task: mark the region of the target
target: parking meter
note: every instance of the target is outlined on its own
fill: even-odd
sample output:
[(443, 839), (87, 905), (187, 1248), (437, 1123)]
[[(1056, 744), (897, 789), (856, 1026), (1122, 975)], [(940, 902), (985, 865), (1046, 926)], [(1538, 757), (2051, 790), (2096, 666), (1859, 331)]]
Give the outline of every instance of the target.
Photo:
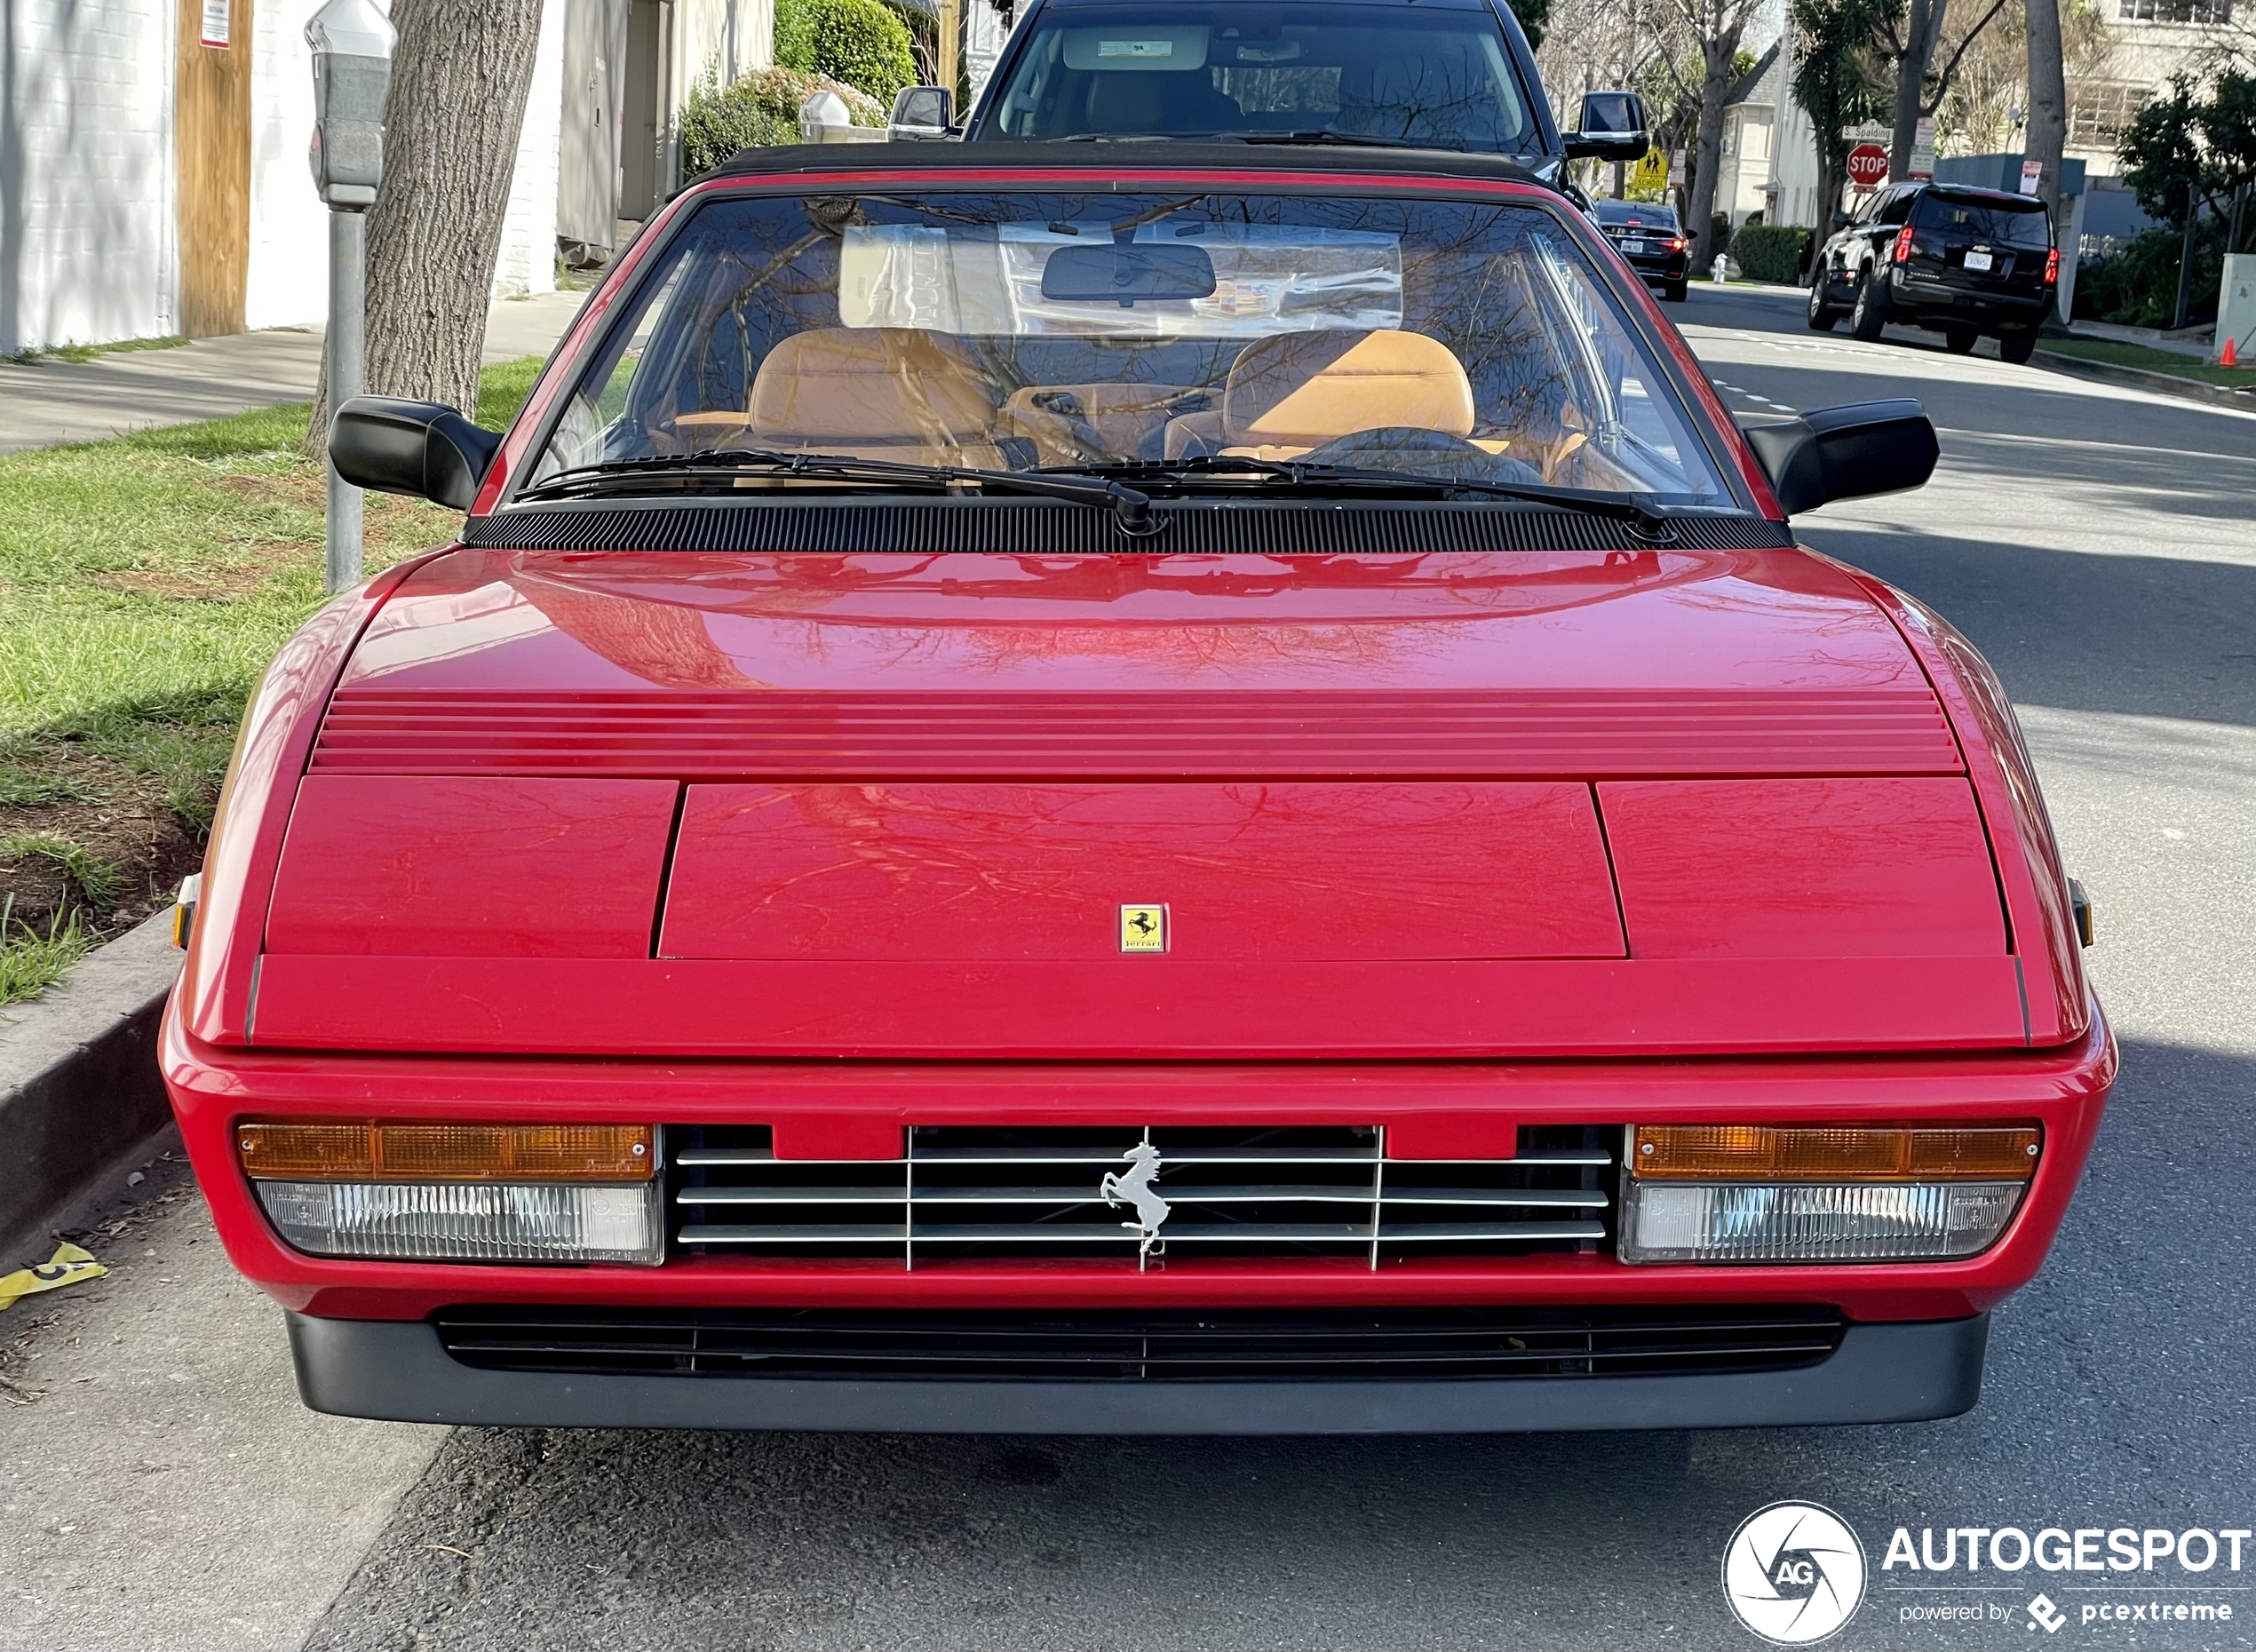
[[(383, 170), (383, 122), (396, 32), (385, 13), (371, 0), (328, 0), (308, 21), (304, 36), (312, 52), (316, 118), (308, 157), (316, 190), (330, 210), (330, 306), (323, 348), (328, 404), (332, 410), (362, 393), (365, 364), (366, 214), (377, 197)], [(328, 466), (326, 557), (327, 587), (332, 594), (359, 583), (362, 563), (363, 513), (361, 492), (340, 478), (333, 463)]]
[(392, 23), (371, 0), (328, 0), (308, 22), (304, 35), (313, 52), (315, 120), (309, 159), (317, 191), (332, 210), (362, 210), (374, 203), (382, 171), (384, 110), (395, 36)]

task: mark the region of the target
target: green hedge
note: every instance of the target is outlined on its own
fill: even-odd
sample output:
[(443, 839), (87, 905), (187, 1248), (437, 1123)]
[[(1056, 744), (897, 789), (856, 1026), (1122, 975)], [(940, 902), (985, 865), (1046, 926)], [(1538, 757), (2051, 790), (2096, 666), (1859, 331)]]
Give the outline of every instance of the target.
[(900, 18), (879, 0), (776, 0), (775, 28), (775, 59), (780, 67), (824, 75), (861, 90), (889, 111), (895, 91), (917, 81), (910, 33)]
[[(2085, 260), (2079, 266), (2073, 300), (2075, 317), (2136, 326), (2167, 327), (2173, 317), (2178, 278), (2183, 250), (2183, 231), (2165, 225), (2148, 228), (2105, 258)], [(2214, 322), (2221, 284), (2225, 225), (2211, 217), (2196, 229), (2188, 322), (2196, 324)]]
[(1782, 284), (1794, 284), (1799, 278), (1802, 257), (1813, 233), (1807, 228), (1750, 223), (1743, 226), (1731, 241), (1729, 253), (1744, 279)]
[(881, 124), (889, 111), (860, 90), (822, 75), (779, 68), (755, 70), (724, 90), (709, 80), (692, 90), (681, 115), (681, 155), (684, 175), (695, 177), (722, 165), (743, 147), (798, 143), (800, 139), (798, 110), (806, 99), (820, 91), (836, 91), (845, 99), (856, 124)]

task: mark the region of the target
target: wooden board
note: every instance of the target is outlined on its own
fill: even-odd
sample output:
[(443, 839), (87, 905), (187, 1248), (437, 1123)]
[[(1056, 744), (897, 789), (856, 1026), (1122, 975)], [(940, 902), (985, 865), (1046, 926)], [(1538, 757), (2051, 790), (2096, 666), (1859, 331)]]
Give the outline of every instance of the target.
[(250, 208), (251, 60), (254, 0), (227, 0), (226, 46), (203, 44), (206, 29), (204, 0), (179, 0), (176, 46), (175, 119), (179, 277), (179, 330), (190, 337), (222, 336), (244, 331)]

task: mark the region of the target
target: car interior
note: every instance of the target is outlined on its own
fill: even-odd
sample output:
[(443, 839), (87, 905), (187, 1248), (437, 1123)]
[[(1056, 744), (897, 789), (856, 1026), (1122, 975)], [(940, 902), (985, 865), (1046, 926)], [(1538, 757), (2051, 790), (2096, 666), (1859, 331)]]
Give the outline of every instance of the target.
[[(1320, 270), (1313, 317), (1294, 318), (1286, 283), (1218, 279), (1203, 250), (1184, 267), (1205, 270), (1206, 298), (1140, 303), (1077, 290), (1084, 267), (1151, 272), (1195, 226), (1168, 220), (1136, 233), (1168, 232), (1161, 241), (1067, 240), (1058, 247), (1026, 242), (1028, 275), (1014, 293), (1033, 308), (1020, 332), (927, 302), (949, 250), (996, 267), (996, 230), (886, 230), (892, 242), (924, 251), (925, 286), (902, 278), (888, 291), (841, 303), (841, 240), (808, 235), (785, 258), (689, 256), (611, 362), (571, 406), (536, 478), (567, 465), (747, 449), (1010, 471), (1224, 457), (1446, 469), (1573, 487), (1703, 494), (1716, 487), (1618, 330), (1592, 324), (1601, 306), (1578, 262), (1536, 250), (1466, 261), (1454, 247), (1417, 248), (1362, 228), (1283, 227), (1289, 245), (1210, 238), (1225, 267), (1247, 248)], [(1388, 242), (1364, 269), (1322, 235)], [(934, 325), (901, 325), (930, 311)]]

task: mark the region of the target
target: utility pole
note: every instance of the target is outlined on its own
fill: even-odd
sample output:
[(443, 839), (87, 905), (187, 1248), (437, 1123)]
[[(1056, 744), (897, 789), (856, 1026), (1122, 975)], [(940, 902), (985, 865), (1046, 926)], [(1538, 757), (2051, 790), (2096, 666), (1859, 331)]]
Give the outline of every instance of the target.
[[(366, 216), (382, 179), (384, 114), (395, 34), (388, 18), (369, 0), (328, 0), (308, 22), (304, 36), (312, 49), (316, 122), (308, 159), (317, 191), (330, 208), (330, 312), (324, 343), (329, 407), (333, 409), (363, 393), (365, 370)], [(327, 465), (326, 588), (332, 594), (358, 584), (362, 576), (363, 505), (361, 491), (342, 481), (332, 461)]]

